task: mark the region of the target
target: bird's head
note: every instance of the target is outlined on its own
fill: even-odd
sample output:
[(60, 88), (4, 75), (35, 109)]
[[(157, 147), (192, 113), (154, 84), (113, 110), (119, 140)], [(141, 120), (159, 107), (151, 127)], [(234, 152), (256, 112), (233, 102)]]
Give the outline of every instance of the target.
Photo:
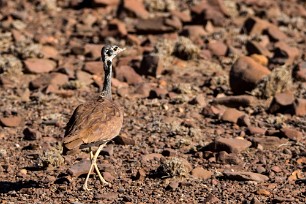
[(115, 45), (107, 45), (102, 48), (101, 53), (102, 61), (107, 64), (112, 62), (113, 58), (117, 56), (116, 55), (125, 50), (125, 48), (120, 48), (119, 46)]

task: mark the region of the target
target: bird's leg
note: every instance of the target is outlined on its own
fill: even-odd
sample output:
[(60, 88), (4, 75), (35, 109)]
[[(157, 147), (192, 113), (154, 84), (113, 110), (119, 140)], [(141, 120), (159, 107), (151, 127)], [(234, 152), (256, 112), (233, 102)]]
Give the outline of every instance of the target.
[(93, 153), (90, 147), (90, 154), (91, 164), (90, 169), (87, 175), (85, 182), (83, 186), (83, 189), (86, 190), (90, 191), (92, 189), (89, 189), (87, 184), (88, 182), (89, 177), (94, 166), (92, 163), (93, 155)]
[(102, 183), (110, 186), (110, 184), (106, 181), (105, 180), (101, 174), (98, 168), (96, 161), (98, 156), (100, 152), (104, 147), (106, 144), (105, 142), (104, 144), (100, 145), (96, 153), (95, 154), (94, 159), (93, 157), (92, 164), (93, 164), (98, 175), (100, 179), (100, 180)]

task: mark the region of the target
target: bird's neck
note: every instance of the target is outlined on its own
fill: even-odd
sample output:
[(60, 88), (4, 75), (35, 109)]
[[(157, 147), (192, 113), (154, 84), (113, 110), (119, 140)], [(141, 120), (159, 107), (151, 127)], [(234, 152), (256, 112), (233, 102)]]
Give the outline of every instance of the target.
[(112, 70), (112, 65), (111, 61), (109, 62), (105, 62), (104, 65), (105, 74), (103, 86), (102, 91), (102, 97), (104, 97), (110, 99), (112, 98), (111, 90), (111, 86)]

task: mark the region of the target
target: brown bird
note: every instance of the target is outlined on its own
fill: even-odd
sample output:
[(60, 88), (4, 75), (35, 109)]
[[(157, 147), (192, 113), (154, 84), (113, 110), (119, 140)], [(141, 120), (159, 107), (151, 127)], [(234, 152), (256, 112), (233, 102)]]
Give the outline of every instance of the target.
[[(106, 44), (101, 51), (101, 56), (104, 67), (104, 82), (102, 92), (97, 98), (80, 105), (76, 108), (68, 123), (67, 123), (65, 135), (63, 142), (64, 150), (64, 154), (71, 154), (81, 149), (89, 147), (90, 151), (91, 166), (83, 186), (83, 190), (90, 190), (87, 185), (89, 177), (94, 167), (102, 183), (109, 185), (104, 179), (99, 170), (96, 161), (99, 154), (107, 142), (111, 140), (118, 135), (121, 129), (123, 121), (123, 113), (118, 104), (112, 100), (111, 89), (112, 67), (112, 60), (116, 55), (125, 50), (125, 48), (121, 48), (115, 45), (111, 46)], [(99, 146), (94, 155), (91, 146)]]

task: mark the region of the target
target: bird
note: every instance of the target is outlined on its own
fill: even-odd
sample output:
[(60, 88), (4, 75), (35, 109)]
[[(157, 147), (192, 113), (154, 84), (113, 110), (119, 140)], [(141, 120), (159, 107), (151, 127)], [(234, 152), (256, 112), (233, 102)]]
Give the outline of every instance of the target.
[[(100, 172), (97, 165), (97, 159), (101, 151), (107, 143), (119, 134), (123, 123), (123, 112), (120, 106), (112, 98), (111, 88), (112, 70), (112, 60), (120, 53), (126, 49), (115, 45), (105, 45), (101, 50), (101, 59), (103, 63), (104, 73), (104, 80), (101, 93), (93, 99), (79, 105), (74, 111), (66, 126), (65, 135), (63, 139), (63, 153), (66, 155), (75, 153), (85, 148), (89, 148), (90, 154), (91, 165), (83, 186), (83, 189), (88, 191), (93, 189), (88, 188), (88, 183), (89, 177), (93, 169), (94, 168), (102, 184), (110, 185), (103, 177)], [(92, 147), (99, 146), (95, 153), (93, 152)]]

